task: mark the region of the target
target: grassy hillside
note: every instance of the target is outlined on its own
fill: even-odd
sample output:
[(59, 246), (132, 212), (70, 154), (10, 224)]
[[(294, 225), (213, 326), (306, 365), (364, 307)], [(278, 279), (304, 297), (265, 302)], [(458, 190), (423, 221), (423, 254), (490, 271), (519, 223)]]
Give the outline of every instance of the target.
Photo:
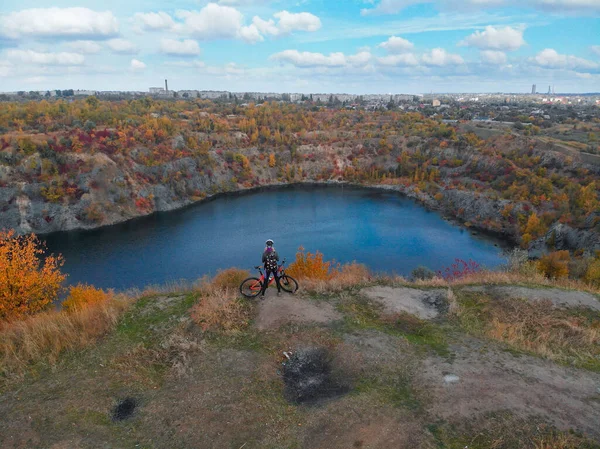
[(264, 300), (239, 299), (236, 288), (246, 272), (228, 269), (214, 279), (167, 291), (146, 291), (133, 297), (117, 296), (74, 312), (45, 313), (0, 328), (1, 391), (0, 402), (0, 447), (231, 448), (508, 448), (555, 449), (600, 448), (600, 298), (596, 289), (571, 282), (556, 283), (516, 272), (474, 273), (449, 282), (438, 279), (414, 282), (399, 278), (373, 278), (363, 267), (352, 265), (329, 274), (315, 269), (313, 277), (301, 277), (301, 290), (295, 295), (277, 296), (269, 290)]

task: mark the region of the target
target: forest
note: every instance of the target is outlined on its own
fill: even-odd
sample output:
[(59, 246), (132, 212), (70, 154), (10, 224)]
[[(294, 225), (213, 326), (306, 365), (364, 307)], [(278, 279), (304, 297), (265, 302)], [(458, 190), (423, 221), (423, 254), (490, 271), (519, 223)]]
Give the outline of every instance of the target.
[(482, 136), (466, 122), (447, 124), (418, 112), (390, 111), (369, 111), (325, 106), (307, 102), (300, 104), (277, 102), (240, 104), (198, 100), (160, 100), (149, 98), (106, 102), (90, 96), (82, 100), (66, 99), (3, 103), (0, 116), (0, 228), (14, 229), (19, 233), (91, 228), (162, 210), (168, 210), (198, 201), (215, 194), (263, 186), (302, 182), (344, 182), (395, 189), (463, 223), (467, 227), (501, 234), (525, 248), (540, 247), (578, 251), (600, 249), (599, 166), (582, 160), (579, 152), (554, 147), (529, 133), (512, 128)]

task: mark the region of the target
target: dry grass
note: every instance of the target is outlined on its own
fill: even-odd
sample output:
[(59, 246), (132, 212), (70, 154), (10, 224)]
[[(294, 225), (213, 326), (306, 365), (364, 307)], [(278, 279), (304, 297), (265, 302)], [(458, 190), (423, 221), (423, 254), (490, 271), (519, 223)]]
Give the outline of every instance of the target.
[(570, 290), (576, 290), (583, 291), (597, 295), (600, 294), (600, 288), (592, 284), (580, 280), (568, 279), (548, 279), (543, 274), (536, 272), (502, 271), (486, 271), (488, 270), (470, 274), (461, 278), (453, 280), (449, 282), (439, 277), (428, 280), (419, 280), (409, 283), (402, 278), (396, 278), (393, 282), (405, 285), (408, 284), (418, 287), (453, 287), (484, 284), (489, 285), (529, 285), (560, 288)]
[(155, 372), (158, 367), (164, 367), (167, 371), (167, 376), (177, 379), (190, 375), (193, 369), (192, 356), (204, 349), (204, 344), (184, 330), (186, 323), (182, 323), (156, 346), (148, 347), (142, 343), (139, 343), (112, 360), (109, 364), (122, 376), (126, 376), (131, 384), (143, 384), (156, 387), (161, 379)]
[(367, 267), (361, 264), (355, 263), (349, 263), (341, 266), (330, 274), (329, 279), (325, 280), (318, 277), (314, 278), (305, 276), (300, 278), (302, 289), (320, 294), (336, 292), (352, 287), (359, 286), (374, 279)]
[(482, 334), (489, 338), (503, 342), (515, 348), (536, 354), (549, 359), (597, 370), (600, 370), (600, 319), (589, 311), (587, 315), (553, 308), (551, 301), (528, 302), (523, 300), (510, 300), (506, 299), (492, 300), (483, 295), (473, 294), (459, 301), (451, 301), (451, 310), (468, 330)]
[(234, 290), (238, 288), (243, 281), (247, 278), (251, 276), (250, 271), (236, 268), (231, 268), (225, 270), (219, 271), (215, 276), (212, 281), (213, 286), (223, 289), (229, 289)]
[(92, 344), (99, 338), (114, 328), (120, 316), (131, 302), (125, 297), (119, 297), (68, 313), (55, 311), (41, 313), (24, 320), (3, 325), (0, 329), (0, 374), (8, 378), (19, 377), (23, 375), (29, 365), (39, 362), (55, 364), (59, 355), (65, 351), (76, 349)]
[(191, 314), (193, 320), (201, 327), (203, 331), (222, 332), (229, 334), (234, 334), (244, 329), (249, 325), (252, 318), (252, 308), (249, 302), (243, 300), (238, 297), (237, 290), (227, 287), (222, 287), (214, 283), (205, 283), (199, 290), (199, 300), (197, 304), (192, 307)]
[(569, 434), (560, 434), (558, 435), (554, 435), (543, 437), (534, 442), (534, 449), (580, 449), (582, 443), (581, 439)]

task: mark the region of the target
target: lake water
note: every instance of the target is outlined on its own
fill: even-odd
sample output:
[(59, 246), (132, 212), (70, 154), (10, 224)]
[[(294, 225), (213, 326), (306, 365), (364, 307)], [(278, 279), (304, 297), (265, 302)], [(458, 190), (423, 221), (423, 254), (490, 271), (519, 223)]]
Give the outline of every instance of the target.
[(176, 211), (158, 214), (91, 231), (62, 232), (44, 236), (50, 251), (63, 254), (69, 284), (84, 282), (105, 288), (124, 289), (181, 280), (194, 280), (206, 274), (214, 274), (217, 270), (235, 266), (250, 269), (259, 264), (265, 240), (272, 238), (281, 257), (291, 262), (300, 245), (309, 251), (321, 251), (326, 258), (342, 262), (358, 261), (374, 271), (407, 275), (420, 264), (436, 270), (452, 264), (456, 258), (469, 259), (491, 268), (503, 262), (498, 242), (486, 237), (472, 235), (467, 231), (444, 220), (437, 213), (428, 211), (414, 202), (395, 193), (344, 187), (301, 187), (257, 192), (238, 196), (227, 196)]

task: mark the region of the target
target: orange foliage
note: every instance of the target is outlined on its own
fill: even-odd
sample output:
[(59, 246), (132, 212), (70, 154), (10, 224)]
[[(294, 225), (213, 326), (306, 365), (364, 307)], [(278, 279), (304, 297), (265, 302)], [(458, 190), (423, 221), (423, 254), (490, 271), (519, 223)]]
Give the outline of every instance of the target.
[(75, 286), (71, 286), (68, 298), (62, 303), (63, 309), (68, 312), (73, 312), (88, 307), (88, 306), (106, 301), (112, 298), (112, 292), (106, 292), (101, 289), (96, 289), (95, 287), (84, 284), (79, 284)]
[(337, 270), (332, 267), (332, 262), (326, 261), (323, 260), (323, 254), (318, 251), (314, 254), (305, 251), (301, 246), (296, 254), (296, 260), (290, 264), (286, 271), (290, 275), (299, 279), (329, 280)]
[(564, 250), (550, 253), (544, 256), (538, 261), (537, 266), (538, 270), (548, 278), (555, 279), (565, 278), (568, 276), (569, 272), (568, 264), (570, 260), (570, 256), (569, 251)]
[(66, 277), (60, 271), (63, 262), (61, 256), (49, 256), (43, 259), (44, 247), (34, 234), (27, 236), (18, 236), (12, 231), (0, 231), (0, 320), (14, 320), (44, 310), (57, 298), (61, 290), (61, 285)]

